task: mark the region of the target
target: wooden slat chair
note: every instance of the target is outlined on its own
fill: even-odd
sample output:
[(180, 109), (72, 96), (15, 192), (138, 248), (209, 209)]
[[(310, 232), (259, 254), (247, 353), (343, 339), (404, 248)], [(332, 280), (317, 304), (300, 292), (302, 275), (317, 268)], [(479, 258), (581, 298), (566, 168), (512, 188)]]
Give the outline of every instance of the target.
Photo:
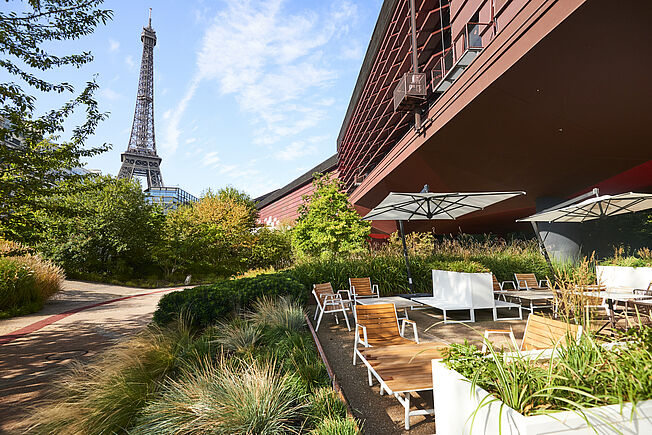
[[(415, 321), (402, 318), (400, 328), (395, 306), (392, 302), (384, 304), (358, 305), (355, 311), (355, 320), (356, 320), (353, 359), (353, 364), (356, 365), (356, 358), (361, 355), (357, 345), (361, 344), (365, 347), (371, 347), (396, 345), (414, 343), (419, 343), (418, 333)], [(414, 341), (408, 339), (404, 337), (406, 323), (412, 325), (414, 336)]]
[[(515, 290), (517, 289), (514, 281), (505, 281), (499, 282), (496, 276), (492, 272), (492, 283), (494, 292), (501, 292), (507, 290)], [(505, 294), (496, 295), (498, 299), (507, 300)], [(511, 284), (511, 288), (507, 288), (506, 284)]]
[(336, 324), (339, 324), (339, 320), (337, 314), (341, 312), (345, 320), (348, 330), (351, 331), (349, 320), (346, 311), (350, 309), (351, 302), (350, 299), (342, 299), (342, 291), (335, 293), (330, 282), (326, 283), (314, 284), (312, 293), (316, 300), (317, 306), (313, 320), (318, 318), (315, 330), (318, 330), (324, 313), (331, 313), (335, 315)]
[(516, 288), (519, 290), (540, 290), (544, 289), (549, 290), (548, 280), (541, 280), (537, 281), (537, 279), (534, 273), (515, 273), (514, 275), (516, 283)]
[(371, 280), (368, 276), (367, 278), (349, 278), (350, 289), (350, 293), (351, 297), (354, 301), (360, 298), (379, 297), (379, 292), (378, 285), (371, 285)]
[(482, 352), (487, 352), (487, 342), (491, 334), (508, 334), (517, 354), (521, 356), (551, 357), (555, 348), (562, 346), (569, 336), (578, 342), (582, 333), (582, 326), (570, 324), (566, 322), (532, 314), (528, 318), (522, 342), (520, 348), (517, 344), (512, 330), (485, 330)]

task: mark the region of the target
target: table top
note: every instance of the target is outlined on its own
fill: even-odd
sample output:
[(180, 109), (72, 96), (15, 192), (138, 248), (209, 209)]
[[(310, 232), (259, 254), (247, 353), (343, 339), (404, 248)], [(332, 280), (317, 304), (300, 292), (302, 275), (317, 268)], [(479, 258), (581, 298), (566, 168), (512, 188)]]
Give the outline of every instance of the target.
[(368, 298), (362, 298), (356, 299), (357, 303), (364, 305), (370, 305), (388, 303), (393, 303), (397, 309), (410, 307), (417, 306), (421, 306), (422, 304), (416, 301), (408, 299), (398, 296), (388, 296), (390, 297)]
[(595, 291), (593, 292), (583, 292), (583, 294), (587, 296), (591, 296), (608, 299), (619, 301), (625, 301), (635, 299), (650, 299), (649, 295), (638, 294), (632, 293), (621, 293), (610, 291)]
[(432, 342), (434, 343), (409, 344), (367, 348), (361, 351), (367, 361), (393, 392), (406, 392), (427, 390), (432, 389), (432, 376), (431, 363), (432, 359), (439, 359), (443, 357), (442, 349), (447, 348), (447, 344)]

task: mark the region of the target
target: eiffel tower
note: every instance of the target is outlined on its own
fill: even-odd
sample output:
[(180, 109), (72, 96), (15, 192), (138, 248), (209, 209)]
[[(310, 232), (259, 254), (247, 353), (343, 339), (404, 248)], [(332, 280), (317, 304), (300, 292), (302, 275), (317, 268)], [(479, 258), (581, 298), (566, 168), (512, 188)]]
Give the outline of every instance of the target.
[(157, 155), (154, 128), (153, 83), (153, 50), (156, 43), (156, 34), (151, 25), (151, 9), (150, 7), (148, 26), (143, 28), (141, 39), (143, 43), (143, 50), (135, 111), (129, 143), (126, 151), (121, 156), (122, 165), (117, 178), (146, 177), (148, 188), (163, 187), (163, 181), (160, 169), (161, 158)]

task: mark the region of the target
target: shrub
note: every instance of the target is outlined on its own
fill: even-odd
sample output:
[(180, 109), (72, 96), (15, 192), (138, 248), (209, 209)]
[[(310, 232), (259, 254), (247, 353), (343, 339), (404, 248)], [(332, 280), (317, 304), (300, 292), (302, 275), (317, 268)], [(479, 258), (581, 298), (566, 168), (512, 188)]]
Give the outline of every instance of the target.
[(36, 283), (34, 271), (14, 257), (4, 258), (0, 257), (0, 317), (5, 317), (13, 315), (36, 311), (41, 308), (43, 302), (36, 288)]
[(290, 266), (292, 261), (292, 257), (291, 234), (289, 230), (271, 230), (263, 226), (256, 231), (251, 251), (248, 260), (248, 265), (249, 269), (261, 269), (268, 268), (281, 269)]
[(139, 420), (139, 425), (131, 432), (135, 434), (168, 433), (200, 434), (205, 433), (232, 434), (274, 434), (297, 433), (302, 407), (303, 393), (292, 376), (286, 374), (278, 373), (272, 364), (253, 363), (243, 368), (237, 367), (224, 363), (218, 365), (209, 363), (188, 371), (178, 380), (169, 381), (158, 398), (146, 407)]
[(216, 323), (227, 315), (251, 308), (252, 304), (263, 295), (272, 296), (288, 295), (299, 301), (306, 301), (307, 289), (299, 282), (284, 273), (259, 275), (255, 277), (220, 281), (214, 284), (195, 287), (190, 289), (169, 293), (162, 297), (152, 319), (157, 323), (163, 325), (177, 318), (182, 312), (187, 317), (193, 326), (202, 328)]

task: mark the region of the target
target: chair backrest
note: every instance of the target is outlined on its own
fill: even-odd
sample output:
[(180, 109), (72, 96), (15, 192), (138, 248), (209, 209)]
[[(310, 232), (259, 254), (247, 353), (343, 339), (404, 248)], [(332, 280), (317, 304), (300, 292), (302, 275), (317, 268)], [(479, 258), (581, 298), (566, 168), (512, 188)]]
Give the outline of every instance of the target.
[(563, 321), (553, 319), (537, 315), (531, 314), (528, 319), (521, 347), (523, 351), (531, 350), (546, 349), (561, 345), (567, 338), (569, 334), (575, 340), (579, 339), (582, 332), (582, 326), (570, 324)]
[(328, 283), (313, 284), (313, 293), (318, 303), (321, 307), (324, 297), (328, 295), (333, 295), (334, 293), (331, 283), (327, 282)]
[(493, 290), (496, 291), (501, 291), (502, 289), (499, 282), (496, 277), (495, 274), (492, 274), (492, 278)]
[(359, 305), (355, 309), (356, 322), (366, 327), (368, 339), (372, 340), (385, 339), (400, 337), (397, 314), (394, 304), (390, 303), (381, 304)]
[(350, 287), (352, 292), (354, 292), (358, 296), (373, 296), (372, 286), (371, 284), (371, 280), (368, 276), (367, 278), (349, 278)]
[(534, 273), (516, 273), (514, 274), (516, 281), (517, 287), (521, 288), (524, 281), (527, 283), (527, 288), (534, 288), (539, 287), (536, 277)]

